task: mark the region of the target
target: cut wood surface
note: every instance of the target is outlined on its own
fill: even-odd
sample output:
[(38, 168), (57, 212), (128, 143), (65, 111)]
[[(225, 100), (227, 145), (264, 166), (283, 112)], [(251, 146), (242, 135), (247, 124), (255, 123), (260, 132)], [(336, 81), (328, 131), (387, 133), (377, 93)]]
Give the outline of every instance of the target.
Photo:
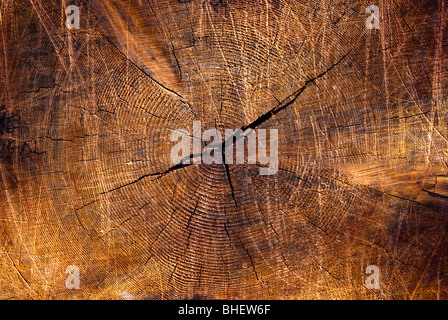
[[(0, 0), (0, 299), (448, 299), (448, 2), (444, 0), (344, 0), (92, 0), (87, 1)], [(278, 171), (272, 175), (260, 175), (260, 164), (195, 164), (175, 166), (170, 159), (172, 130), (192, 130), (194, 121), (201, 121), (203, 129), (278, 129)], [(380, 290), (366, 289), (366, 266), (377, 265), (380, 271)], [(66, 289), (66, 267), (72, 265), (80, 268), (80, 290)], [(80, 7), (80, 29), (69, 29), (65, 26), (67, 5)], [(366, 28), (366, 9), (370, 4), (379, 6), (380, 29)]]

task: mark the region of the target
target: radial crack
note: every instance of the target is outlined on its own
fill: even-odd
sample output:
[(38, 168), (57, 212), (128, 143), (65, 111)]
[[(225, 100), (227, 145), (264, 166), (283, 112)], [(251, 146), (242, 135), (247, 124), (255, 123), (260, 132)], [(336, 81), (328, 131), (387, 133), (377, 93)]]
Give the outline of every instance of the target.
[(241, 128), (244, 131), (250, 128), (253, 129), (258, 126), (270, 119), (271, 117), (287, 107), (296, 101), (296, 100), (310, 84), (314, 82), (325, 75), (341, 62), (350, 52), (350, 51), (345, 54), (335, 63), (328, 68), (320, 74), (306, 81), (304, 85), (296, 91), (290, 95), (282, 101), (278, 105), (259, 117), (251, 123)]

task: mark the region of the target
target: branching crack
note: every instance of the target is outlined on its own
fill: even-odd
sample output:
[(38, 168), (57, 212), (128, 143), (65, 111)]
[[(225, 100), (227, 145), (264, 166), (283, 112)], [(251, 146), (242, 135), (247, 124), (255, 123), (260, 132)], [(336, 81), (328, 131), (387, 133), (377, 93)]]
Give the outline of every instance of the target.
[(240, 128), (244, 131), (250, 128), (253, 129), (258, 126), (270, 119), (270, 118), (296, 101), (296, 100), (310, 84), (314, 83), (315, 81), (324, 76), (342, 61), (350, 52), (350, 51), (345, 54), (335, 63), (328, 68), (320, 74), (306, 81), (304, 85), (296, 91), (283, 100), (278, 105), (259, 117), (251, 123)]
[[(343, 59), (349, 55), (350, 51), (345, 54), (336, 62), (324, 71), (318, 75), (306, 81), (304, 85), (299, 89), (290, 95), (278, 104), (278, 105), (259, 117), (251, 123), (246, 125), (239, 128), (244, 132), (248, 129), (253, 129), (264, 123), (279, 112), (294, 103), (300, 95), (308, 86), (327, 74), (329, 72), (335, 67), (342, 62)], [(172, 167), (167, 170), (168, 172), (189, 166), (193, 164), (191, 160), (201, 156), (200, 154), (192, 154), (182, 159), (179, 163), (183, 163), (190, 159), (189, 164), (179, 164)], [(233, 136), (228, 139), (222, 142), (221, 147), (222, 152), (223, 156), (223, 161), (225, 164), (224, 158), (225, 146), (229, 144), (234, 138)], [(226, 172), (230, 184), (230, 180), (229, 171), (226, 165)], [(237, 140), (246, 137), (243, 135), (235, 138)], [(236, 202), (232, 193), (233, 198), (236, 206)]]

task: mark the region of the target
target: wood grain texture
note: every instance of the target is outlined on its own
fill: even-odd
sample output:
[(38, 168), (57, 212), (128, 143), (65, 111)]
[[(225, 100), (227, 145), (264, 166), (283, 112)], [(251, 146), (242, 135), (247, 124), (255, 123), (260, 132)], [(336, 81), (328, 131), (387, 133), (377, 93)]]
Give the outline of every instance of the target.
[[(0, 0), (0, 153), (0, 298), (7, 299), (448, 299), (448, 161), (448, 2), (444, 0), (344, 0), (92, 0), (88, 1)], [(172, 169), (170, 131), (181, 128), (191, 130), (194, 121), (202, 121), (203, 128), (237, 129), (256, 122), (259, 129), (279, 129), (279, 170), (274, 176), (260, 176), (258, 165), (193, 165)], [(68, 30), (65, 26), (65, 8), (72, 3), (81, 7), (81, 29)], [(377, 265), (381, 272), (381, 290), (368, 290), (364, 285), (367, 265)], [(77, 265), (82, 273), (80, 290), (65, 289), (66, 266)], [(380, 30), (367, 30), (365, 8), (373, 3), (380, 7)], [(269, 119), (256, 120), (271, 112)]]

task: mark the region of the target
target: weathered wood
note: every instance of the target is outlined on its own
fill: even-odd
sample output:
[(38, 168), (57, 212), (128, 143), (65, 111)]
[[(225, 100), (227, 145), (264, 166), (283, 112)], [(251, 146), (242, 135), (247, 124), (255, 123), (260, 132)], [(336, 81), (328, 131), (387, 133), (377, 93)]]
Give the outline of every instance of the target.
[[(62, 299), (66, 298), (113, 299), (247, 298), (366, 299), (448, 299), (447, 271), (448, 182), (447, 39), (448, 4), (445, 0), (395, 1), (183, 0), (92, 0), (86, 1), (2, 0), (0, 8), (1, 45), (0, 176), (0, 298)], [(279, 129), (279, 171), (272, 176), (259, 175), (259, 165), (196, 164), (174, 167), (170, 159), (172, 129), (192, 130), (193, 121), (202, 121), (203, 128), (234, 129), (240, 128)], [(364, 284), (368, 264), (380, 267), (381, 290), (368, 290)], [(67, 30), (65, 8), (72, 3), (80, 7), (80, 29)], [(67, 290), (65, 269), (71, 264), (80, 267), (80, 290)], [(366, 29), (366, 7), (375, 3), (380, 9), (380, 29)]]

